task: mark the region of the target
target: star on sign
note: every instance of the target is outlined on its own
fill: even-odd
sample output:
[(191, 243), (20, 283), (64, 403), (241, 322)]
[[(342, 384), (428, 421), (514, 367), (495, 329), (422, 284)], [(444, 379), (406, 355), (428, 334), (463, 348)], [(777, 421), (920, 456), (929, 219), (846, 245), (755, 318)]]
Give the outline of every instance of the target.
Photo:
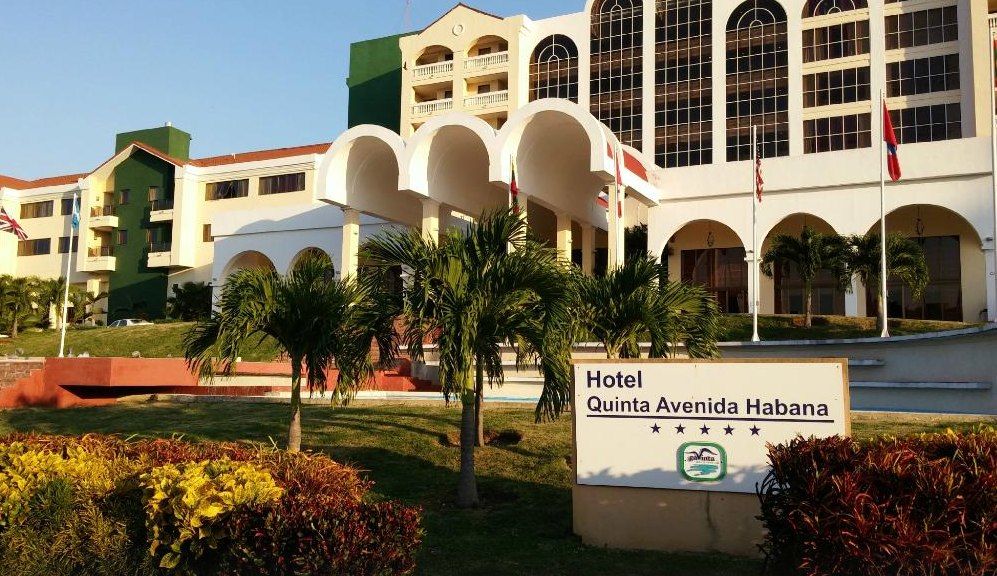
[(708, 435), (710, 430), (710, 428), (706, 425), (704, 424), (700, 429), (702, 434), (704, 435)]
[(758, 425), (753, 425), (750, 429), (752, 437), (753, 436), (758, 436), (760, 431), (760, 429), (756, 426)]
[(655, 423), (651, 428), (652, 432), (653, 433), (657, 434), (660, 433), (660, 427), (659, 425)]
[(733, 427), (728, 424), (728, 426), (724, 428), (725, 434), (726, 435), (733, 435), (734, 429)]
[(681, 423), (680, 425), (676, 426), (675, 429), (678, 434), (684, 434), (685, 428)]

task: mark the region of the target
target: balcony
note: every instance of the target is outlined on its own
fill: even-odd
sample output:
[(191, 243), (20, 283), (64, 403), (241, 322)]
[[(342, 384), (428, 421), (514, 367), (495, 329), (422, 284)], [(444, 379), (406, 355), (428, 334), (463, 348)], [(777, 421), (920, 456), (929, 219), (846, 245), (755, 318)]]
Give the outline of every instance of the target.
[(465, 77), (480, 72), (492, 72), (508, 67), (509, 59), (509, 53), (506, 51), (472, 57), (465, 60), (464, 65)]
[(170, 267), (173, 265), (172, 250), (172, 242), (153, 242), (149, 244), (148, 267), (152, 268), (163, 267)]
[(116, 259), (114, 255), (114, 246), (96, 246), (88, 249), (86, 265), (87, 270), (93, 272), (109, 272), (116, 270)]
[(106, 230), (118, 227), (118, 217), (116, 213), (116, 206), (112, 205), (103, 205), (101, 206), (92, 206), (90, 214), (90, 228), (98, 230)]
[(468, 110), (483, 110), (492, 108), (505, 106), (509, 100), (509, 94), (507, 90), (503, 90), (466, 97), (464, 100), (464, 107)]
[(173, 215), (174, 199), (158, 199), (150, 201), (150, 222), (160, 222), (173, 220)]
[(453, 110), (453, 98), (436, 100), (418, 103), (412, 106), (412, 117), (421, 117), (433, 115)]
[(441, 80), (452, 77), (453, 73), (453, 60), (415, 66), (412, 70), (413, 81), (417, 82)]

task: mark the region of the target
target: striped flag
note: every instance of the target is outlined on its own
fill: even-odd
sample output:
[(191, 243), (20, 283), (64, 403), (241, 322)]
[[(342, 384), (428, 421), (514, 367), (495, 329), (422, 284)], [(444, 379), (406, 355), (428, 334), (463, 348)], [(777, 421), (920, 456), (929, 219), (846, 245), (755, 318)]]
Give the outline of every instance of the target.
[(884, 140), (887, 146), (887, 164), (890, 177), (893, 182), (900, 180), (901, 176), (901, 169), (898, 154), (898, 142), (889, 112), (884, 100), (883, 107), (883, 122)]
[(80, 207), (79, 200), (76, 194), (74, 193), (73, 201), (72, 222), (72, 230), (79, 230), (80, 220)]
[(509, 193), (510, 191), (510, 203), (514, 214), (519, 214), (520, 210), (519, 201), (518, 197), (520, 192), (517, 180), (515, 158), (511, 156), (511, 177)]
[(618, 218), (623, 218), (623, 181), (621, 163), (623, 152), (621, 147), (617, 146), (614, 153), (616, 185), (617, 191), (617, 200)]
[(18, 223), (18, 222), (9, 215), (4, 208), (0, 207), (0, 231), (9, 232), (15, 234), (19, 240), (25, 240), (29, 237), (22, 227)]
[(762, 161), (761, 148), (759, 147), (756, 151), (755, 171), (756, 193), (757, 199), (759, 203), (762, 202), (764, 183), (762, 168)]

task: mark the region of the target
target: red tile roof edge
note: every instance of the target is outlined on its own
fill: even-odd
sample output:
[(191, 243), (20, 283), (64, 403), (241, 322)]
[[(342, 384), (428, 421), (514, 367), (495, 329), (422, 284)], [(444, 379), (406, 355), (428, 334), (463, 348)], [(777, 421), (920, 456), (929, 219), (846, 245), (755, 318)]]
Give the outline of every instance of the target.
[(331, 147), (332, 143), (320, 143), (315, 144), (237, 153), (189, 160), (189, 164), (200, 167), (210, 167), (230, 164), (265, 160), (311, 154), (323, 154)]
[(46, 177), (29, 181), (3, 175), (0, 175), (0, 186), (21, 190), (33, 189), (51, 186), (74, 184), (81, 178), (86, 176), (87, 172), (80, 174), (72, 174)]

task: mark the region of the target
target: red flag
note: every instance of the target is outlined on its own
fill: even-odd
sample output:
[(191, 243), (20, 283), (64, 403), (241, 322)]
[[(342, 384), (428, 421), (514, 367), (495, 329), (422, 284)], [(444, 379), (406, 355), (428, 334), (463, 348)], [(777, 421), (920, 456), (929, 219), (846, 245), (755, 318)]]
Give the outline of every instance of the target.
[(516, 176), (516, 171), (515, 160), (511, 159), (512, 172), (510, 186), (510, 194), (512, 209), (514, 213), (518, 214), (520, 210), (518, 201), (519, 189)]
[(623, 153), (622, 148), (618, 147), (614, 152), (614, 156), (616, 172), (617, 204), (619, 218), (623, 218), (623, 192), (621, 160)]
[(0, 207), (0, 231), (10, 232), (16, 235), (20, 241), (26, 240), (28, 236), (21, 226), (10, 216), (8, 214), (4, 208)]
[(884, 123), (883, 127), (884, 135), (884, 140), (887, 146), (887, 164), (890, 177), (892, 181), (898, 181), (901, 177), (901, 169), (898, 154), (898, 143), (888, 108), (884, 101), (883, 106), (883, 115)]
[(762, 158), (759, 148), (756, 152), (755, 172), (756, 192), (758, 202), (762, 202), (764, 182), (762, 171)]

